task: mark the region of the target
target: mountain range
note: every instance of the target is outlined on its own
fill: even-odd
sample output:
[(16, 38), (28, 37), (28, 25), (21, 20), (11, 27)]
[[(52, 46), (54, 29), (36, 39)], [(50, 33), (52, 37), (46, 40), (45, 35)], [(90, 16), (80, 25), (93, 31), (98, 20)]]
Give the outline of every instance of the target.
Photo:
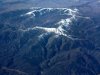
[(3, 0), (5, 1), (0, 0), (0, 52), (0, 75), (99, 75), (100, 73), (100, 9), (100, 1), (98, 0), (68, 0), (42, 0), (44, 1), (38, 0), (31, 0), (27, 1), (23, 0)]

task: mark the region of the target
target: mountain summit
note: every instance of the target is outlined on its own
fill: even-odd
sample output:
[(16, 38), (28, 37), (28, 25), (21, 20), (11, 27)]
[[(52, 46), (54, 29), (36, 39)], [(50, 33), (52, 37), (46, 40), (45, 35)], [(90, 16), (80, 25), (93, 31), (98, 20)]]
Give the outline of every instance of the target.
[(99, 75), (100, 73), (100, 10), (97, 10), (100, 8), (99, 6), (100, 2), (97, 0), (83, 0), (66, 0), (42, 0), (44, 1), (38, 0), (31, 0), (27, 1), (23, 0), (18, 1), (18, 0), (7, 0), (3, 1), (0, 1), (0, 11), (1, 9), (0, 16), (0, 75)]

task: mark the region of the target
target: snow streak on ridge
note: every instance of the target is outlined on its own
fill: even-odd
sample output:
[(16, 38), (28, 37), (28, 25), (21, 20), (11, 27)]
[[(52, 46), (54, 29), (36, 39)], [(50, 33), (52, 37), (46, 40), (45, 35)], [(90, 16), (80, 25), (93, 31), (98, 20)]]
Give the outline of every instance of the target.
[[(41, 38), (41, 35), (49, 33), (55, 33), (55, 35), (62, 35), (67, 37), (73, 39), (71, 36), (66, 34), (65, 32), (68, 32), (66, 31), (68, 27), (72, 21), (73, 20), (75, 19), (76, 15), (78, 12), (78, 10), (77, 9), (73, 9), (72, 11), (72, 9), (64, 8), (35, 8), (37, 9), (33, 9), (33, 11), (29, 12), (22, 16), (28, 15), (32, 15), (35, 16), (35, 14), (34, 13), (38, 11), (38, 13), (39, 11), (41, 15), (47, 12), (50, 12), (54, 10), (61, 11), (63, 11), (63, 14), (65, 14), (72, 17), (64, 19), (60, 19), (62, 20), (55, 24), (58, 25), (55, 29), (55, 26), (54, 28), (50, 28), (37, 26), (32, 28), (28, 28), (24, 30), (22, 29), (19, 30), (26, 32), (27, 31), (38, 29), (36, 30), (42, 30), (46, 32), (42, 34), (38, 37)], [(66, 27), (66, 30), (62, 28), (65, 27)], [(44, 12), (44, 10), (45, 10), (45, 11)], [(43, 36), (42, 35), (42, 37), (43, 37)]]

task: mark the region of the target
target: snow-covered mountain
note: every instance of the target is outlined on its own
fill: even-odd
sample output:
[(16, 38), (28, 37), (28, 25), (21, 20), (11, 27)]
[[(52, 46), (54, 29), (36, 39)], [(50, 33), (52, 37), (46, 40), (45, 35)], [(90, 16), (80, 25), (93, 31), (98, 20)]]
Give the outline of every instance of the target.
[[(17, 1), (19, 0), (1, 0), (0, 3), (0, 11), (1, 9), (0, 16), (0, 75), (99, 75), (100, 73), (100, 15), (99, 4), (100, 4), (99, 0), (69, 0), (42, 0), (44, 1), (38, 0), (31, 0), (27, 1), (23, 0)], [(54, 7), (56, 8), (51, 8)]]
[(100, 36), (99, 28), (100, 28), (98, 19), (100, 18), (95, 15), (95, 17), (90, 15), (86, 16), (85, 14), (81, 13), (80, 14), (80, 9), (75, 8), (69, 9), (71, 8), (29, 8), (31, 9), (26, 9), (13, 11), (7, 12), (0, 14), (0, 52), (1, 58), (0, 56), (0, 61), (2, 61), (0, 64), (1, 68), (0, 69), (1, 70), (0, 74), (5, 75), (11, 74), (16, 75), (21, 75), (19, 74), (26, 75), (51, 75), (51, 74), (55, 75), (59, 75), (59, 73), (63, 75), (67, 74), (69, 75), (73, 75), (73, 73), (76, 75), (80, 75), (84, 74), (91, 75), (97, 74), (96, 75), (100, 73), (100, 59), (99, 61), (100, 53), (100, 45), (99, 34)]

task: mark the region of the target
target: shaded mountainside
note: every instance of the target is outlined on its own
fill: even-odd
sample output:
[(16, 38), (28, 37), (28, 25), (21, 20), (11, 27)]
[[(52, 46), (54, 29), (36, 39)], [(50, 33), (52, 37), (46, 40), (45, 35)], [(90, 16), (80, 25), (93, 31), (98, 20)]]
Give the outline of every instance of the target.
[(80, 75), (99, 75), (100, 73), (100, 39), (99, 41), (100, 35), (100, 23), (99, 21), (100, 17), (96, 15), (91, 16), (90, 14), (87, 18), (87, 15), (89, 14), (85, 14), (79, 9), (56, 8), (35, 8), (31, 9), (26, 9), (7, 12), (0, 14), (0, 75), (52, 75)]

